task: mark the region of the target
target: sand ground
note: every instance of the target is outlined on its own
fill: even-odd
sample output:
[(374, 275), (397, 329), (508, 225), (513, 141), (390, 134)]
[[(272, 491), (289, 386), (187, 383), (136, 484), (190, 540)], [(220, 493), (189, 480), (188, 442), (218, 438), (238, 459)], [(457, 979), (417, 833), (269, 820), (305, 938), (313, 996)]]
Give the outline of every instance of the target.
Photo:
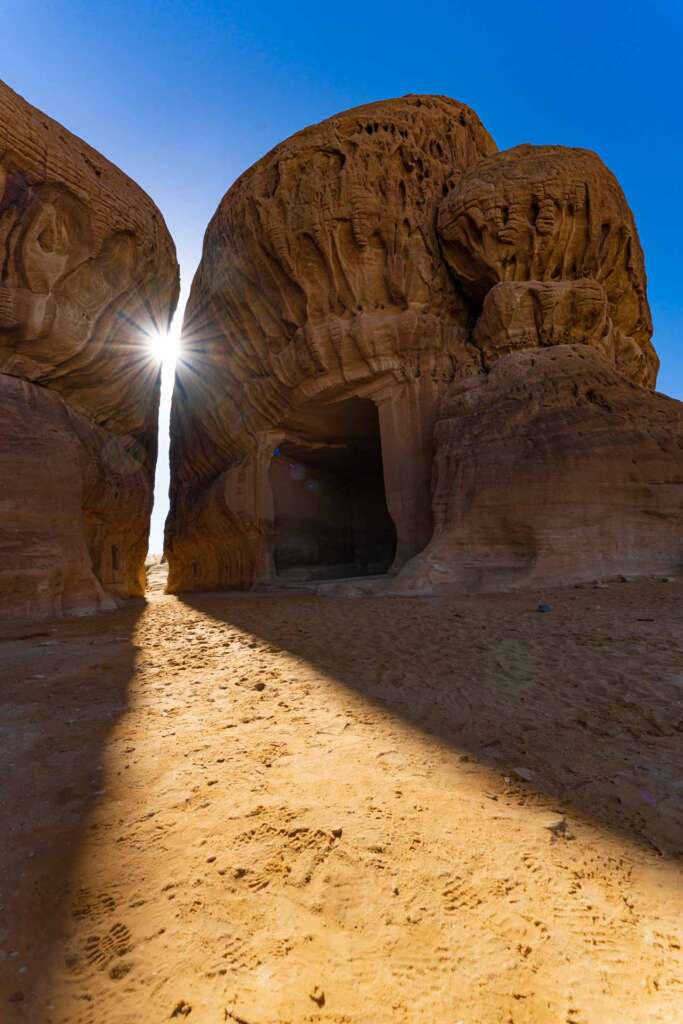
[[(2, 840), (0, 844), (0, 1022), (40, 1024), (150, 1024), (187, 1019), (192, 1024), (424, 1024), (679, 1024), (683, 1019), (683, 583), (648, 581), (552, 592), (436, 600), (221, 594), (164, 597), (157, 580), (147, 600), (95, 618), (8, 627), (0, 632), (2, 676)], [(547, 615), (535, 611), (539, 599), (553, 605)]]

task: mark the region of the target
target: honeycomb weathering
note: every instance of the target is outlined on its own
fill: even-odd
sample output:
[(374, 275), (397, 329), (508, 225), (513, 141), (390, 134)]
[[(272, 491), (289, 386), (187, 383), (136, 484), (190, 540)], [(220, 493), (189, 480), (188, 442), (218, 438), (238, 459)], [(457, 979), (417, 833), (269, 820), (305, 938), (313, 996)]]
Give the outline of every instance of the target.
[[(265, 156), (229, 189), (210, 224), (185, 316), (183, 353), (177, 369), (171, 424), (171, 505), (166, 538), (171, 590), (259, 586), (386, 574), (396, 580), (367, 585), (403, 589), (516, 585), (525, 580), (582, 578), (596, 571), (642, 572), (680, 567), (681, 405), (651, 394), (657, 372), (643, 258), (632, 215), (617, 181), (596, 155), (581, 149), (523, 146), (501, 153), (470, 108), (444, 97), (410, 96), (349, 110), (294, 135)], [(166, 328), (177, 299), (178, 274), (173, 245), (156, 207), (138, 187), (96, 152), (2, 86), (0, 93), (0, 382), (4, 407), (0, 451), (5, 486), (0, 587), (10, 614), (43, 615), (105, 608), (116, 594), (139, 594), (152, 496), (159, 375), (146, 344), (149, 331)]]
[[(680, 405), (649, 394), (657, 373), (642, 251), (631, 211), (614, 176), (596, 155), (585, 150), (524, 145), (500, 154), (473, 111), (447, 98), (410, 96), (348, 111), (292, 136), (265, 156), (229, 189), (210, 224), (185, 319), (183, 359), (178, 367), (172, 414), (172, 501), (166, 536), (171, 591), (256, 586), (387, 572), (396, 583), (363, 585), (407, 589), (514, 585), (529, 579), (578, 579), (599, 571), (641, 572), (680, 565)], [(595, 486), (603, 459), (609, 461), (613, 498)], [(533, 504), (558, 497), (547, 530)], [(674, 440), (655, 458), (668, 412)], [(506, 418), (512, 408), (516, 425), (512, 436)], [(642, 455), (650, 468), (631, 470)]]
[(644, 260), (634, 220), (620, 186), (596, 154), (587, 150), (523, 145), (483, 160), (464, 175), (458, 188), (443, 200), (439, 212), (439, 230), (446, 258), (455, 277), (479, 308), (488, 291), (500, 282), (554, 282), (595, 279), (606, 292), (613, 335), (611, 342), (613, 360), (621, 371), (646, 386), (654, 386), (659, 361), (651, 344), (652, 324), (647, 298)]
[(0, 83), (0, 387), (4, 395), (0, 447), (6, 509), (0, 533), (3, 556), (0, 585), (5, 614), (41, 616), (69, 611), (87, 611), (111, 603), (111, 594), (140, 594), (152, 495), (156, 445), (159, 369), (149, 356), (148, 332), (167, 329), (178, 296), (178, 272), (174, 247), (158, 209), (138, 186), (89, 146)]
[[(172, 507), (167, 536), (171, 559), (171, 588), (250, 583), (272, 575), (272, 541), (267, 538), (274, 519), (267, 477), (269, 460), (290, 417), (307, 404), (384, 394), (380, 410), (384, 472), (393, 479), (385, 495), (398, 532), (397, 559), (405, 559), (427, 541), (430, 532), (429, 489), (431, 436), (437, 392), (460, 367), (477, 364), (478, 355), (469, 337), (470, 311), (441, 258), (435, 222), (437, 204), (457, 183), (464, 169), (496, 149), (492, 140), (470, 108), (445, 98), (412, 96), (356, 108), (305, 130), (278, 146), (242, 176), (226, 194), (207, 230), (202, 261), (192, 288), (184, 323), (184, 357), (177, 370), (172, 419)], [(412, 417), (410, 466), (401, 467), (406, 451), (388, 421)], [(318, 441), (305, 433), (291, 441), (302, 463), (300, 446)]]
[(468, 315), (465, 304), (449, 282), (436, 237), (434, 215), (438, 201), (457, 183), (462, 170), (495, 148), (475, 114), (465, 106), (440, 97), (411, 97), (357, 108), (302, 131), (276, 148), (241, 176), (225, 196), (207, 229), (203, 255), (186, 312), (184, 334), (187, 369), (179, 369), (179, 394), (173, 414), (182, 426), (184, 414), (203, 425), (220, 416), (221, 436), (207, 429), (205, 440), (216, 444), (215, 461), (200, 451), (201, 465), (177, 464), (178, 480), (210, 478), (224, 468), (225, 456), (241, 455), (258, 428), (278, 422), (302, 385), (306, 396), (344, 384), (350, 373), (366, 377), (386, 369), (447, 367), (466, 348)]

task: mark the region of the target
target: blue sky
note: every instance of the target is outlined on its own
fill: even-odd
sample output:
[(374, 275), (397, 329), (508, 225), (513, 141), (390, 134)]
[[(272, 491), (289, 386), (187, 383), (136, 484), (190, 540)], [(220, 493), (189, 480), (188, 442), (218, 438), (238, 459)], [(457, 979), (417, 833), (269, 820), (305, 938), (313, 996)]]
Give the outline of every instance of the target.
[[(200, 256), (203, 232), (222, 195), (237, 176), (277, 142), (304, 126), (358, 103), (415, 92), (448, 94), (473, 106), (502, 149), (522, 142), (558, 143), (595, 149), (620, 179), (635, 215), (646, 257), (657, 350), (662, 362), (658, 389), (683, 400), (683, 203), (679, 195), (683, 161), (683, 75), (683, 4), (678, 0), (574, 0), (571, 6), (527, 0), (453, 3), (298, 2), (213, 3), (172, 0), (139, 3), (71, 0), (1, 0), (0, 74), (13, 88), (93, 145), (140, 183), (159, 205), (177, 244), (184, 298)], [(167, 453), (161, 445), (151, 549), (160, 550), (168, 484)]]

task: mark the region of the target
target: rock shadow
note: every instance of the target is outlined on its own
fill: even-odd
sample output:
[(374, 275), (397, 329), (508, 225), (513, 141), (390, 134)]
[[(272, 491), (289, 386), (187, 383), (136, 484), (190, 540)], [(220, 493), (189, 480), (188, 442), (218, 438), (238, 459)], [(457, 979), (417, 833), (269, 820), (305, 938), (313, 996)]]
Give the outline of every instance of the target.
[(4, 624), (0, 632), (0, 661), (2, 665), (0, 767), (3, 839), (0, 845), (0, 1018), (4, 1021), (43, 1021), (53, 959), (61, 949), (70, 921), (88, 913), (94, 903), (111, 897), (78, 888), (78, 863), (86, 844), (92, 816), (106, 786), (104, 762), (110, 735), (128, 706), (129, 684), (135, 669), (137, 649), (132, 637), (146, 602), (135, 599), (118, 611), (87, 618)]
[[(567, 816), (587, 820), (675, 859), (683, 856), (683, 605), (680, 585), (651, 582), (612, 585), (606, 590), (568, 588), (542, 594), (496, 594), (444, 599), (351, 599), (225, 593), (182, 595), (188, 607), (250, 633), (267, 644), (309, 662), (330, 678), (453, 748), (454, 755), (495, 767), (516, 802), (565, 808)], [(544, 615), (537, 610), (540, 600), (553, 609)]]

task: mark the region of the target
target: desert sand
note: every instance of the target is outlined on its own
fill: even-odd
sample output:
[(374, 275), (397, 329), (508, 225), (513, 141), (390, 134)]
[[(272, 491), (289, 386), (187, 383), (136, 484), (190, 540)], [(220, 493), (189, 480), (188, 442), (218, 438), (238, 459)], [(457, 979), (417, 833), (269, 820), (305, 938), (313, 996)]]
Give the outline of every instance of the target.
[(345, 599), (275, 594), (164, 595), (158, 566), (147, 597), (97, 617), (2, 627), (3, 819), (0, 956), (1, 1021), (37, 1024), (153, 1024), (176, 1019), (205, 1024), (385, 1024), (673, 1024), (683, 1017), (681, 854), (683, 850), (683, 593), (681, 581), (654, 580), (558, 590), (442, 599), (390, 598)]

